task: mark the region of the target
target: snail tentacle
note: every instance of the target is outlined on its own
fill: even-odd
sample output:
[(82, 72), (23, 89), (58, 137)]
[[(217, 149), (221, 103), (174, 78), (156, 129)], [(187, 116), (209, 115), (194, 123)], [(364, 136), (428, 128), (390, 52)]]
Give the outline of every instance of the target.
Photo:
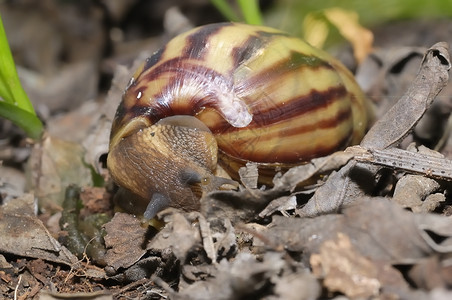
[(148, 205), (147, 206), (143, 216), (145, 220), (150, 220), (154, 218), (157, 213), (166, 208), (170, 206), (170, 199), (165, 196), (162, 194), (158, 193), (154, 193)]

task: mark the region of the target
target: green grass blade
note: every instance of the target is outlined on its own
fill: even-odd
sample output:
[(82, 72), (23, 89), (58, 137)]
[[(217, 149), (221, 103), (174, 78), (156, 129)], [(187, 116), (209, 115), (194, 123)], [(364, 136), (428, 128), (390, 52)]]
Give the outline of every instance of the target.
[(0, 96), (3, 100), (7, 102), (16, 104), (20, 108), (29, 112), (35, 114), (34, 108), (33, 107), (21, 85), (17, 73), (13, 59), (6, 36), (6, 34), (0, 16)]
[(28, 137), (36, 140), (41, 137), (43, 131), (43, 127), (42, 123), (39, 119), (35, 114), (28, 111), (22, 109), (11, 103), (6, 102), (0, 100), (0, 116), (10, 120), (15, 124), (24, 130)]
[(262, 17), (260, 11), (258, 0), (237, 0), (242, 12), (246, 23), (256, 25), (262, 25)]
[(211, 2), (218, 10), (224, 17), (233, 22), (237, 22), (241, 19), (239, 17), (233, 9), (227, 2), (226, 0), (211, 0)]
[(16, 125), (23, 129), (29, 138), (39, 139), (43, 132), (43, 124), (36, 115), (35, 111), (26, 93), (21, 86), (9, 45), (6, 37), (6, 33), (0, 15), (0, 116), (10, 120)]

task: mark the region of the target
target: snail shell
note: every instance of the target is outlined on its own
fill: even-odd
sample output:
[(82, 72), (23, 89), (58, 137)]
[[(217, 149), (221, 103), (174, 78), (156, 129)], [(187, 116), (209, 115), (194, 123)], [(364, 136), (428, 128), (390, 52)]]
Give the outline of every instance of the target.
[(286, 167), (304, 163), (315, 157), (321, 157), (360, 141), (368, 124), (368, 104), (352, 75), (342, 64), (323, 51), (314, 48), (303, 41), (272, 28), (232, 23), (219, 23), (199, 27), (176, 37), (145, 61), (130, 80), (116, 113), (111, 132), (110, 147), (107, 164), (113, 178), (117, 184), (139, 196), (144, 201), (139, 206), (147, 219), (151, 218), (161, 209), (171, 206), (187, 210), (199, 209), (199, 198), (203, 193), (216, 189), (228, 180), (215, 176), (217, 161), (235, 179), (238, 167), (248, 162), (257, 162), (262, 170), (274, 170), (275, 166)]

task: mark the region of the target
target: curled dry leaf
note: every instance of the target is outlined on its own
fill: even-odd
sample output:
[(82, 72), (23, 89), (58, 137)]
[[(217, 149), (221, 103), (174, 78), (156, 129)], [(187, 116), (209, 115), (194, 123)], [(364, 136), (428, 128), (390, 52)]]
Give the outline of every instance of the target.
[(180, 261), (185, 261), (185, 257), (187, 256), (190, 249), (196, 244), (201, 244), (201, 239), (200, 230), (197, 226), (192, 226), (192, 222), (185, 217), (185, 215), (178, 212), (174, 212), (165, 216), (164, 219), (166, 224), (164, 228), (151, 240), (147, 246), (146, 250), (161, 250), (170, 249)]
[(435, 180), (425, 177), (417, 175), (406, 175), (399, 179), (395, 188), (394, 193), (393, 200), (397, 203), (403, 207), (409, 208), (415, 212), (428, 212), (423, 204), (426, 197), (439, 188), (439, 184)]
[(260, 212), (258, 216), (261, 218), (263, 218), (271, 215), (278, 211), (285, 216), (287, 217), (290, 215), (286, 212), (289, 210), (293, 210), (296, 208), (297, 204), (296, 196), (295, 195), (292, 195), (288, 196), (283, 196), (276, 199), (269, 203), (269, 204), (264, 210)]
[(115, 70), (115, 71), (111, 87), (109, 91), (105, 102), (101, 110), (103, 113), (99, 115), (96, 124), (82, 143), (85, 150), (85, 161), (91, 164), (99, 174), (102, 174), (102, 169), (99, 163), (100, 157), (108, 153), (110, 129), (115, 112), (115, 110), (119, 103), (125, 86), (130, 79), (130, 72), (125, 66), (118, 65)]
[(398, 102), (379, 120), (372, 127), (360, 143), (362, 147), (379, 150), (386, 149), (399, 144), (403, 139), (413, 128), (429, 107), (437, 95), (447, 83), (449, 78), (448, 73), (451, 66), (447, 43), (442, 42), (434, 45), (425, 53), (420, 70), (418, 74), (406, 92)]

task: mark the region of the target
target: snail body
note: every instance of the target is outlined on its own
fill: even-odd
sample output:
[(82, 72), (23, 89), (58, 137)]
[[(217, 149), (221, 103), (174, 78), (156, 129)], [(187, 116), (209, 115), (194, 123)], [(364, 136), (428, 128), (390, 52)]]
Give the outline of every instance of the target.
[(219, 23), (199, 27), (175, 37), (143, 63), (133, 76), (126, 89), (113, 121), (107, 165), (115, 182), (143, 199), (144, 218), (151, 218), (161, 209), (170, 206), (187, 210), (199, 209), (199, 198), (204, 193), (215, 189), (228, 181), (215, 175), (217, 162), (235, 179), (237, 168), (248, 162), (256, 162), (263, 171), (305, 163), (314, 157), (321, 157), (361, 141), (368, 123), (368, 106), (365, 97), (349, 71), (339, 62), (324, 52), (312, 47), (303, 41), (272, 28), (232, 23)]

